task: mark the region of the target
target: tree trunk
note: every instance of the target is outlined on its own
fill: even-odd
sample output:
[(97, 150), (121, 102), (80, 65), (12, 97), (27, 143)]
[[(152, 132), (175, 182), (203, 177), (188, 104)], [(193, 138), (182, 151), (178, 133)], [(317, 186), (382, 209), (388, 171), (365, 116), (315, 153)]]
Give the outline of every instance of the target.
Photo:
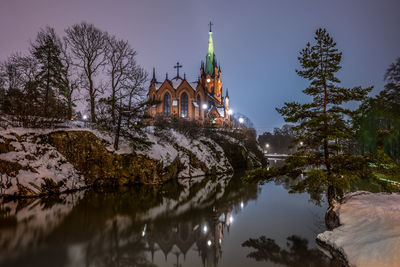
[(91, 121), (91, 122), (95, 123), (96, 122), (95, 111), (95, 95), (93, 81), (91, 75), (89, 75), (89, 87), (90, 103)]
[(71, 94), (68, 94), (68, 109), (67, 113), (68, 111), (67, 116), (67, 117), (69, 121), (72, 117), (72, 98)]
[(115, 122), (115, 90), (114, 88), (112, 89), (111, 102), (112, 102), (111, 105), (111, 113), (112, 121)]
[(115, 134), (114, 147), (115, 150), (118, 150), (119, 144), (119, 140), (120, 132), (122, 117), (122, 113), (120, 110), (118, 113), (118, 120)]

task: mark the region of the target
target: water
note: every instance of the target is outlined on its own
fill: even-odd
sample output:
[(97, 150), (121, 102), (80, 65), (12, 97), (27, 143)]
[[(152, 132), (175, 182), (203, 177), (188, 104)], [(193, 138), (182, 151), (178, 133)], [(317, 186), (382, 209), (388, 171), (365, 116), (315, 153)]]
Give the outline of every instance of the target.
[(313, 266), (337, 266), (316, 248), (315, 239), (316, 235), (325, 230), (323, 221), (326, 205), (318, 206), (310, 202), (308, 194), (288, 194), (288, 184), (281, 181), (267, 183), (263, 185), (251, 184), (244, 184), (236, 177), (220, 177), (186, 180), (184, 186), (171, 183), (161, 186), (143, 186), (131, 188), (124, 188), (117, 191), (100, 191), (89, 190), (53, 199), (43, 199), (3, 202), (0, 206), (0, 266), (146, 266)]

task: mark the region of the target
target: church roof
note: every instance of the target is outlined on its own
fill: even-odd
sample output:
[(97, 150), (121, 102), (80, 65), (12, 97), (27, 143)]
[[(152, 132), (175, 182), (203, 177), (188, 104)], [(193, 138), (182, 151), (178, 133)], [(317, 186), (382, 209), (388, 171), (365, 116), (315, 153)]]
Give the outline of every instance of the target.
[[(170, 85), (175, 89), (176, 89), (181, 85), (184, 80), (180, 77), (176, 77), (171, 80), (169, 80)], [(193, 90), (195, 91), (198, 85), (198, 82), (188, 82), (188, 83)], [(163, 82), (155, 82), (154, 84), (156, 91), (160, 89), (162, 85), (165, 81)]]
[(217, 112), (219, 113), (220, 117), (224, 118), (225, 117), (224, 114), (225, 116), (224, 112), (225, 114), (225, 109), (221, 107), (222, 108), (216, 108)]
[(179, 77), (176, 77), (171, 80), (171, 84), (174, 89), (176, 89), (180, 86), (183, 81), (183, 79)]

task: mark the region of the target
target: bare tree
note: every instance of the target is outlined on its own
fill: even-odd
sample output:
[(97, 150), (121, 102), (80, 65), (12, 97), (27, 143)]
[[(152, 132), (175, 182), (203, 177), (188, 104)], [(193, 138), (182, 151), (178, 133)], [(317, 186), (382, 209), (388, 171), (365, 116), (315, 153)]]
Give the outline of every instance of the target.
[(127, 41), (119, 40), (113, 36), (108, 39), (108, 43), (109, 47), (107, 55), (108, 61), (108, 68), (107, 73), (110, 79), (111, 93), (109, 100), (111, 103), (111, 117), (114, 122), (115, 120), (115, 107), (118, 100), (116, 95), (121, 95), (120, 92), (129, 77), (132, 66), (132, 62), (134, 62), (134, 58), (136, 55), (136, 51), (133, 50)]
[(122, 87), (118, 94), (119, 94), (118, 101), (115, 106), (116, 116), (114, 131), (115, 136), (114, 141), (114, 146), (115, 150), (118, 150), (120, 136), (126, 137), (135, 146), (145, 143), (144, 140), (141, 136), (143, 134), (142, 129), (143, 128), (142, 121), (144, 114), (144, 110), (149, 104), (145, 97), (146, 90), (145, 85), (148, 76), (144, 69), (137, 64), (134, 57), (130, 57), (126, 66), (127, 75), (123, 82)]
[(94, 122), (96, 121), (95, 107), (96, 99), (99, 93), (100, 87), (96, 87), (94, 83), (94, 78), (99, 71), (103, 68), (107, 60), (106, 56), (107, 46), (107, 33), (100, 30), (93, 25), (83, 22), (82, 23), (74, 25), (66, 30), (68, 44), (70, 44), (71, 50), (77, 61), (76, 65), (83, 69), (88, 85), (87, 89), (89, 94), (90, 102), (91, 121)]

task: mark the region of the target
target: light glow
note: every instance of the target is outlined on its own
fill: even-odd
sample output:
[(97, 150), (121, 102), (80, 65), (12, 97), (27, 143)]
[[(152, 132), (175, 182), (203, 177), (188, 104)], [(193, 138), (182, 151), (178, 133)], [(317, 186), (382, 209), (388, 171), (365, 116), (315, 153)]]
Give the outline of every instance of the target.
[(211, 80), (209, 77), (207, 80), (207, 82), (208, 84)]
[(211, 240), (208, 240), (207, 243), (208, 246), (211, 246), (212, 244)]
[(202, 110), (203, 108), (204, 110), (208, 108), (208, 105), (207, 104), (203, 104), (202, 106)]
[(83, 120), (87, 120), (88, 118), (88, 116), (87, 115), (83, 115)]
[(266, 147), (266, 148), (270, 148), (268, 147), (270, 146), (267, 142)]
[(206, 233), (207, 233), (208, 229), (209, 228), (205, 225), (203, 228), (203, 232)]
[(243, 118), (239, 118), (239, 123), (243, 123), (244, 121), (244, 119)]
[(231, 215), (229, 219), (230, 223), (233, 223), (234, 220), (232, 216)]
[(229, 109), (228, 112), (229, 115), (232, 115), (233, 114), (233, 110), (231, 109)]

